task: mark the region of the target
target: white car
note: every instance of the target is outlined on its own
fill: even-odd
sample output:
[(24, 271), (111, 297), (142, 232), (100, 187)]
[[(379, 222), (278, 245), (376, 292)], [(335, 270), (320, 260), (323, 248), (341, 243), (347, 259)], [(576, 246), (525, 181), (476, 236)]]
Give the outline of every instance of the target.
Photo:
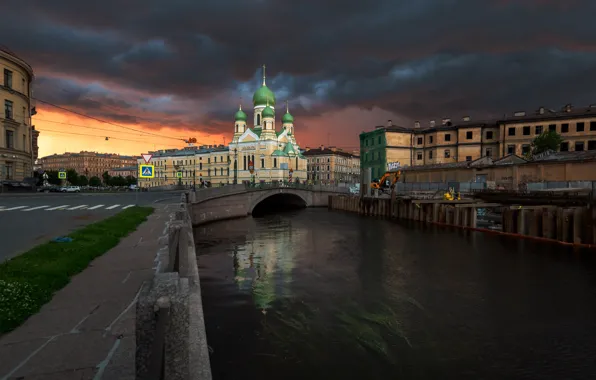
[(59, 190), (62, 192), (80, 192), (81, 190), (82, 189), (78, 186), (66, 186), (68, 187), (63, 187)]

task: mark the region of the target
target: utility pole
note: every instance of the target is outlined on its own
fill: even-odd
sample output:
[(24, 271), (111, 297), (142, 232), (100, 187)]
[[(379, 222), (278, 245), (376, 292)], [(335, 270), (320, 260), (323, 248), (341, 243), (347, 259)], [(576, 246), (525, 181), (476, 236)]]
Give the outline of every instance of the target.
[(236, 185), (237, 183), (237, 164), (238, 166), (237, 159), (237, 148), (234, 148), (234, 177), (233, 184)]

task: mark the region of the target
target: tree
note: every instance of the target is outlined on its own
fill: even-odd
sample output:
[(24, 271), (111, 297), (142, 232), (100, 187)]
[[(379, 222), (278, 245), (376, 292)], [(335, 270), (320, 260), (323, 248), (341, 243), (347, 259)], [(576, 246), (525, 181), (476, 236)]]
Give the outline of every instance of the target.
[(87, 186), (89, 183), (89, 181), (87, 177), (88, 176), (82, 175), (78, 177), (78, 185), (81, 186)]
[(558, 151), (562, 142), (563, 142), (563, 138), (555, 131), (549, 131), (544, 132), (538, 136), (534, 138), (531, 144), (531, 148), (530, 153), (533, 156), (550, 150), (554, 151)]
[(100, 178), (96, 176), (94, 176), (89, 179), (89, 185), (94, 187), (98, 187), (101, 186), (102, 183)]
[(107, 171), (102, 174), (102, 178), (105, 185), (109, 185), (111, 177)]
[(54, 185), (59, 185), (61, 181), (58, 177), (58, 171), (49, 170), (45, 172), (47, 174), (48, 178), (48, 183)]
[(68, 169), (66, 172), (67, 181), (72, 185), (77, 185), (78, 183), (78, 179), (79, 177), (77, 173), (74, 169)]
[(135, 176), (128, 175), (125, 179), (128, 186), (137, 184), (137, 178), (133, 177)]

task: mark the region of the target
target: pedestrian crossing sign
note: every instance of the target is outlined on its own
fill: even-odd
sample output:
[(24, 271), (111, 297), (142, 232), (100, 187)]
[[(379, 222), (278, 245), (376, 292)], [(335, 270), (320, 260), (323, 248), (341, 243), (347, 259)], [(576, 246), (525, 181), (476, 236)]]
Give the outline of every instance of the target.
[(183, 172), (179, 171), (177, 172), (176, 173), (176, 177), (178, 178), (182, 178), (182, 173)]
[(60, 171), (58, 174), (58, 178), (61, 179), (67, 179), (67, 173), (64, 171)]
[(141, 164), (143, 165), (139, 165), (139, 177), (142, 178), (154, 178), (154, 165), (146, 164)]

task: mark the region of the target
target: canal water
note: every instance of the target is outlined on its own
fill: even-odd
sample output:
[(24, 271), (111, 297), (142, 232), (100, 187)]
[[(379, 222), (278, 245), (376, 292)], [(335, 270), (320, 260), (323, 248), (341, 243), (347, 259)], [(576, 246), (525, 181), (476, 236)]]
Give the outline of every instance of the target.
[(260, 217), (218, 222), (195, 229), (207, 332), (214, 379), (371, 379), (595, 379), (596, 373), (596, 262), (591, 251), (575, 251), (566, 247), (481, 233), (399, 223), (320, 209), (305, 209)]

